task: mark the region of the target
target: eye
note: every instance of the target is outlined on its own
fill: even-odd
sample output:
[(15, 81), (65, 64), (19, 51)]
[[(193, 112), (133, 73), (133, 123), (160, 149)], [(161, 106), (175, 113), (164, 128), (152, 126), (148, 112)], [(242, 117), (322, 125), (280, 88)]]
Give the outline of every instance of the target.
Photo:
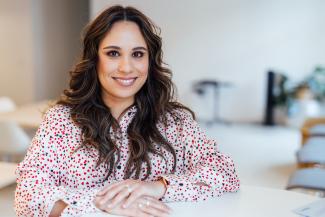
[(118, 57), (120, 55), (118, 51), (113, 50), (108, 52), (107, 51), (107, 55), (111, 57)]
[(133, 57), (140, 58), (144, 56), (144, 52), (139, 51), (135, 51), (132, 55)]

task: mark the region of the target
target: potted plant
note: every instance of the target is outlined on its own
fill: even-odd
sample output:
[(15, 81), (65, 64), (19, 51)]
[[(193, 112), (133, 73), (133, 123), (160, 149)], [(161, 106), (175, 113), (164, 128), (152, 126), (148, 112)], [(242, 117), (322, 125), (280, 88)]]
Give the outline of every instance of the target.
[(288, 82), (284, 87), (284, 98), (288, 111), (288, 124), (292, 126), (300, 127), (303, 122), (306, 118), (324, 115), (325, 95), (325, 68), (318, 65), (312, 73), (300, 82), (290, 85)]

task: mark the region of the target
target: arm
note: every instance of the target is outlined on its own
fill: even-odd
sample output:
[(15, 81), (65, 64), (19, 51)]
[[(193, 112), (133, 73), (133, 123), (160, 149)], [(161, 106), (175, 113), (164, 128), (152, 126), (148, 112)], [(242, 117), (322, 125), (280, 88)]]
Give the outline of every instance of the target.
[(184, 151), (184, 155), (183, 159), (178, 159), (176, 171), (180, 171), (173, 174), (168, 174), (161, 176), (168, 181), (167, 190), (162, 200), (166, 202), (171, 201), (191, 201), (204, 200), (210, 197), (219, 196), (226, 192), (233, 192), (239, 190), (239, 180), (232, 159), (224, 154), (220, 153), (217, 149), (216, 142), (207, 138), (204, 132), (198, 126), (189, 113), (181, 112), (181, 126), (176, 127), (177, 131), (179, 131), (174, 133), (180, 135), (178, 141), (176, 141), (180, 147), (182, 147)]
[(53, 207), (49, 216), (50, 217), (59, 217), (67, 206), (68, 206), (68, 204), (61, 200), (57, 200), (59, 201), (56, 201)]
[(49, 216), (54, 207), (54, 204), (62, 204), (57, 201), (63, 201), (68, 207), (58, 207), (59, 211), (63, 210), (63, 213), (69, 215), (75, 215), (89, 211), (96, 210), (91, 202), (98, 189), (82, 189), (78, 190), (65, 188), (61, 184), (60, 178), (63, 171), (62, 166), (62, 160), (63, 156), (62, 149), (65, 145), (62, 133), (64, 129), (66, 121), (62, 116), (62, 109), (51, 108), (46, 114), (45, 117), (32, 141), (24, 160), (18, 166), (16, 172), (18, 176), (17, 181), (17, 186), (15, 194), (15, 207), (17, 216)]
[(118, 203), (115, 207), (111, 208), (109, 208), (106, 206), (100, 203), (100, 198), (98, 198), (95, 202), (95, 204), (103, 210), (103, 211), (113, 215), (123, 216), (134, 217), (153, 217), (151, 216), (160, 217), (165, 217), (170, 215), (171, 209), (166, 205), (157, 199), (153, 197), (145, 196), (141, 196), (137, 198), (136, 199), (136, 200), (126, 208), (122, 205), (126, 203), (126, 199), (125, 199)]

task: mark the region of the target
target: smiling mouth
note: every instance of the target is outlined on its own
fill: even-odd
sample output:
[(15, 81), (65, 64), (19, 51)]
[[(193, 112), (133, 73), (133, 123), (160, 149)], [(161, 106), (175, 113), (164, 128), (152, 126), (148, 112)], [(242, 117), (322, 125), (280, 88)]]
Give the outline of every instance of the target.
[(124, 87), (127, 87), (133, 85), (135, 81), (137, 78), (138, 77), (128, 78), (112, 77), (118, 84)]

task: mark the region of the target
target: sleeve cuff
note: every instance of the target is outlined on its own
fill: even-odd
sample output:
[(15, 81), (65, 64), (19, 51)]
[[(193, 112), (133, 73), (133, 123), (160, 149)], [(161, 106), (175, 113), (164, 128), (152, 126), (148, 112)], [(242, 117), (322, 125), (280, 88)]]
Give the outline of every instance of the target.
[(197, 191), (194, 187), (193, 184), (193, 180), (191, 180), (190, 176), (182, 175), (168, 174), (170, 175), (164, 175), (160, 176), (163, 177), (168, 183), (167, 188), (165, 194), (161, 199), (164, 203), (165, 202), (184, 201), (184, 197), (188, 200), (195, 200), (194, 198), (196, 197)]
[(61, 215), (62, 216), (70, 217), (71, 216), (75, 216), (83, 214), (95, 212), (99, 212), (100, 211), (93, 203), (95, 196), (98, 191), (98, 189), (87, 189), (77, 190), (61, 188), (56, 200), (61, 200), (68, 204), (68, 205), (63, 211)]
[(57, 201), (64, 197), (65, 193), (58, 187), (51, 191), (53, 192), (47, 192), (48, 194), (48, 198), (47, 196), (46, 200), (44, 204), (45, 204), (46, 210), (47, 215), (49, 215), (51, 212), (54, 206), (54, 205), (56, 202)]

